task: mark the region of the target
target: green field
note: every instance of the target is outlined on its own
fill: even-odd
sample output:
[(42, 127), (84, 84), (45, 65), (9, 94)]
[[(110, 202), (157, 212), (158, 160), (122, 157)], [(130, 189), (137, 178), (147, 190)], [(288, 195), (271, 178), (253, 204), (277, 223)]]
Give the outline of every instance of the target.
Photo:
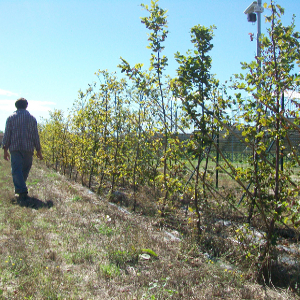
[[(225, 255), (214, 258), (202, 252), (194, 242), (192, 236), (159, 225), (160, 218), (156, 215), (151, 217), (122, 211), (107, 202), (104, 196), (100, 197), (92, 193), (87, 189), (46, 168), (42, 163), (35, 162), (28, 181), (32, 207), (25, 207), (18, 204), (14, 195), (9, 163), (1, 159), (0, 164), (0, 287), (0, 299), (289, 299), (297, 299), (297, 295), (287, 288), (279, 289), (260, 286), (250, 277), (251, 273), (225, 260)], [(192, 216), (187, 215), (186, 220)]]

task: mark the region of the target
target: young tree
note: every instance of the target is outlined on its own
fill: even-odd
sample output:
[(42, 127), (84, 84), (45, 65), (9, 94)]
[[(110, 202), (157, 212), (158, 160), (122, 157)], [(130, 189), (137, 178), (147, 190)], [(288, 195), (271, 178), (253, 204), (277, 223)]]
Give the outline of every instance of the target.
[[(292, 128), (299, 132), (298, 123), (287, 118), (285, 109), (281, 105), (281, 99), (285, 91), (292, 90), (299, 86), (300, 78), (295, 69), (295, 64), (300, 64), (300, 35), (295, 30), (294, 17), (290, 26), (284, 26), (281, 21), (281, 17), (284, 12), (283, 8), (272, 1), (270, 5), (265, 7), (271, 11), (271, 15), (266, 17), (266, 22), (270, 22), (270, 28), (267, 29), (267, 35), (262, 35), (260, 39), (262, 57), (256, 57), (256, 60), (249, 63), (242, 63), (242, 68), (247, 71), (246, 77), (242, 74), (236, 76), (239, 81), (235, 83), (234, 87), (253, 94), (253, 100), (244, 100), (241, 94), (237, 94), (237, 100), (241, 109), (245, 113), (241, 115), (242, 123), (239, 127), (244, 137), (244, 143), (253, 149), (253, 154), (250, 162), (252, 167), (239, 172), (238, 178), (249, 182), (255, 187), (247, 192), (251, 207), (254, 203), (266, 227), (266, 244), (261, 254), (264, 261), (263, 267), (269, 266), (273, 251), (276, 244), (275, 223), (280, 222), (285, 223), (289, 220), (293, 222), (299, 218), (299, 205), (294, 197), (299, 193), (298, 185), (292, 180), (292, 168), (281, 169), (280, 164), (283, 153), (299, 162), (295, 149), (286, 149), (284, 140), (288, 135), (288, 131)], [(299, 109), (292, 114), (299, 118)], [(275, 156), (269, 156), (270, 152)]]
[[(212, 42), (214, 26), (208, 28), (204, 26), (198, 25), (191, 28), (191, 40), (195, 47), (194, 52), (188, 51), (186, 56), (182, 55), (178, 52), (174, 55), (180, 66), (177, 70), (178, 77), (176, 94), (181, 98), (183, 106), (189, 118), (193, 121), (195, 130), (193, 135), (193, 139), (195, 146), (195, 159), (197, 159), (197, 163), (195, 167), (194, 204), (197, 216), (197, 223), (198, 233), (201, 234), (200, 207), (200, 197), (202, 201), (206, 199), (206, 189), (205, 182), (207, 174), (208, 160), (207, 154), (210, 150), (213, 134), (211, 125), (213, 120), (210, 112), (212, 104), (211, 98), (212, 84), (210, 72), (211, 66), (211, 58), (208, 53), (213, 47)], [(200, 164), (204, 158), (206, 158), (204, 170), (200, 179)], [(200, 181), (204, 182), (200, 193), (199, 185)]]

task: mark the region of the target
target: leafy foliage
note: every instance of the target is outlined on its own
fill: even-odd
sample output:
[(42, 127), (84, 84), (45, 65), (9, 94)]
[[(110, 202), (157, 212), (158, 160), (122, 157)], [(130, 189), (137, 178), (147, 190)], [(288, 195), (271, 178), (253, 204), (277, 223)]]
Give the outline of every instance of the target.
[[(174, 56), (178, 64), (177, 77), (172, 79), (164, 74), (169, 58), (160, 55), (164, 49), (163, 45), (168, 35), (166, 10), (159, 7), (157, 0), (149, 5), (140, 5), (150, 14), (140, 19), (149, 31), (150, 70), (143, 70), (143, 63), (136, 63), (133, 68), (123, 57), (119, 66), (126, 78), (119, 79), (113, 74), (99, 70), (96, 74), (100, 82), (89, 85), (85, 93), (80, 90), (78, 98), (66, 119), (61, 111), (50, 112), (50, 118), (40, 125), (44, 154), (47, 163), (76, 178), (80, 176), (82, 183), (100, 191), (106, 187), (112, 192), (121, 185), (133, 187), (133, 211), (137, 205), (137, 192), (140, 187), (147, 186), (154, 190), (154, 199), (161, 217), (166, 217), (184, 203), (190, 206), (189, 212), (195, 217), (198, 238), (206, 229), (206, 220), (202, 216), (203, 211), (212, 212), (218, 198), (237, 210), (241, 207), (250, 224), (254, 218), (265, 229), (264, 246), (243, 249), (261, 270), (268, 267), (271, 261), (276, 259), (276, 225), (296, 226), (300, 225), (299, 212), (300, 206), (296, 167), (300, 167), (299, 152), (291, 143), (289, 132), (293, 130), (299, 132), (299, 104), (294, 100), (295, 109), (289, 112), (282, 104), (285, 91), (296, 91), (300, 84), (300, 75), (296, 73), (300, 63), (300, 34), (295, 31), (294, 17), (290, 26), (284, 26), (281, 21), (284, 9), (272, 1), (268, 7), (271, 13), (265, 20), (270, 25), (265, 36), (260, 36), (261, 56), (248, 63), (242, 62), (243, 73), (235, 75), (231, 88), (236, 94), (228, 96), (228, 87), (221, 83), (211, 71), (212, 59), (210, 55), (215, 26), (196, 25), (191, 30), (191, 39), (194, 49), (187, 51), (185, 55), (178, 52)], [(251, 152), (241, 168), (220, 147), (219, 141), (221, 132), (224, 139), (228, 136), (234, 137)], [(242, 192), (240, 204), (231, 191), (225, 189), (230, 185)], [(191, 131), (192, 126), (194, 130), (189, 140), (181, 139), (179, 132)], [(218, 175), (221, 171), (226, 177), (226, 185), (218, 186)], [(228, 117), (234, 106), (238, 106), (239, 115)], [(116, 251), (116, 257), (121, 260), (128, 254)], [(286, 148), (286, 139), (290, 146)], [(113, 262), (118, 265), (115, 258)]]

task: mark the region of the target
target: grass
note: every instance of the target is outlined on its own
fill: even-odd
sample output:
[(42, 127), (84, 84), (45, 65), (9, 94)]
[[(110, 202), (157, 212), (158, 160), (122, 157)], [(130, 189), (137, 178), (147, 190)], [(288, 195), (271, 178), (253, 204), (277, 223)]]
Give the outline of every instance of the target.
[[(91, 193), (85, 188), (48, 169), (41, 162), (35, 162), (28, 180), (30, 189), (29, 194), (36, 205), (32, 208), (18, 206), (14, 193), (9, 164), (1, 159), (0, 167), (0, 299), (298, 299), (299, 297), (289, 289), (273, 289), (259, 285), (249, 279), (249, 274), (238, 267), (230, 267), (202, 252), (194, 242), (192, 235), (181, 235), (180, 240), (170, 240), (161, 227), (154, 225), (159, 223), (158, 215), (149, 217), (144, 214), (126, 213), (109, 204), (107, 200)], [(210, 246), (217, 245), (223, 254), (231, 248), (225, 249), (224, 240), (218, 240), (203, 236), (203, 242)], [(143, 198), (151, 195), (144, 193)]]

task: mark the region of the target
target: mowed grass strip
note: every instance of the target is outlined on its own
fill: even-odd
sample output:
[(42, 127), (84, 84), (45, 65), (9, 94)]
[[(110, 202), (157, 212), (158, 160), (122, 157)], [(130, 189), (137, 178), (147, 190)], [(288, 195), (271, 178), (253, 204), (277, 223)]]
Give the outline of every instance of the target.
[(40, 162), (35, 161), (28, 180), (29, 194), (36, 204), (33, 208), (20, 206), (16, 201), (8, 162), (0, 159), (0, 299), (256, 299), (261, 299), (266, 296), (270, 299), (284, 299), (289, 296), (287, 291), (279, 292), (264, 289), (260, 286), (248, 283), (243, 273), (222, 268), (195, 250), (195, 245), (184, 237), (179, 241), (168, 241), (158, 229), (152, 226), (151, 219), (133, 214), (126, 214), (81, 186), (48, 169)]

